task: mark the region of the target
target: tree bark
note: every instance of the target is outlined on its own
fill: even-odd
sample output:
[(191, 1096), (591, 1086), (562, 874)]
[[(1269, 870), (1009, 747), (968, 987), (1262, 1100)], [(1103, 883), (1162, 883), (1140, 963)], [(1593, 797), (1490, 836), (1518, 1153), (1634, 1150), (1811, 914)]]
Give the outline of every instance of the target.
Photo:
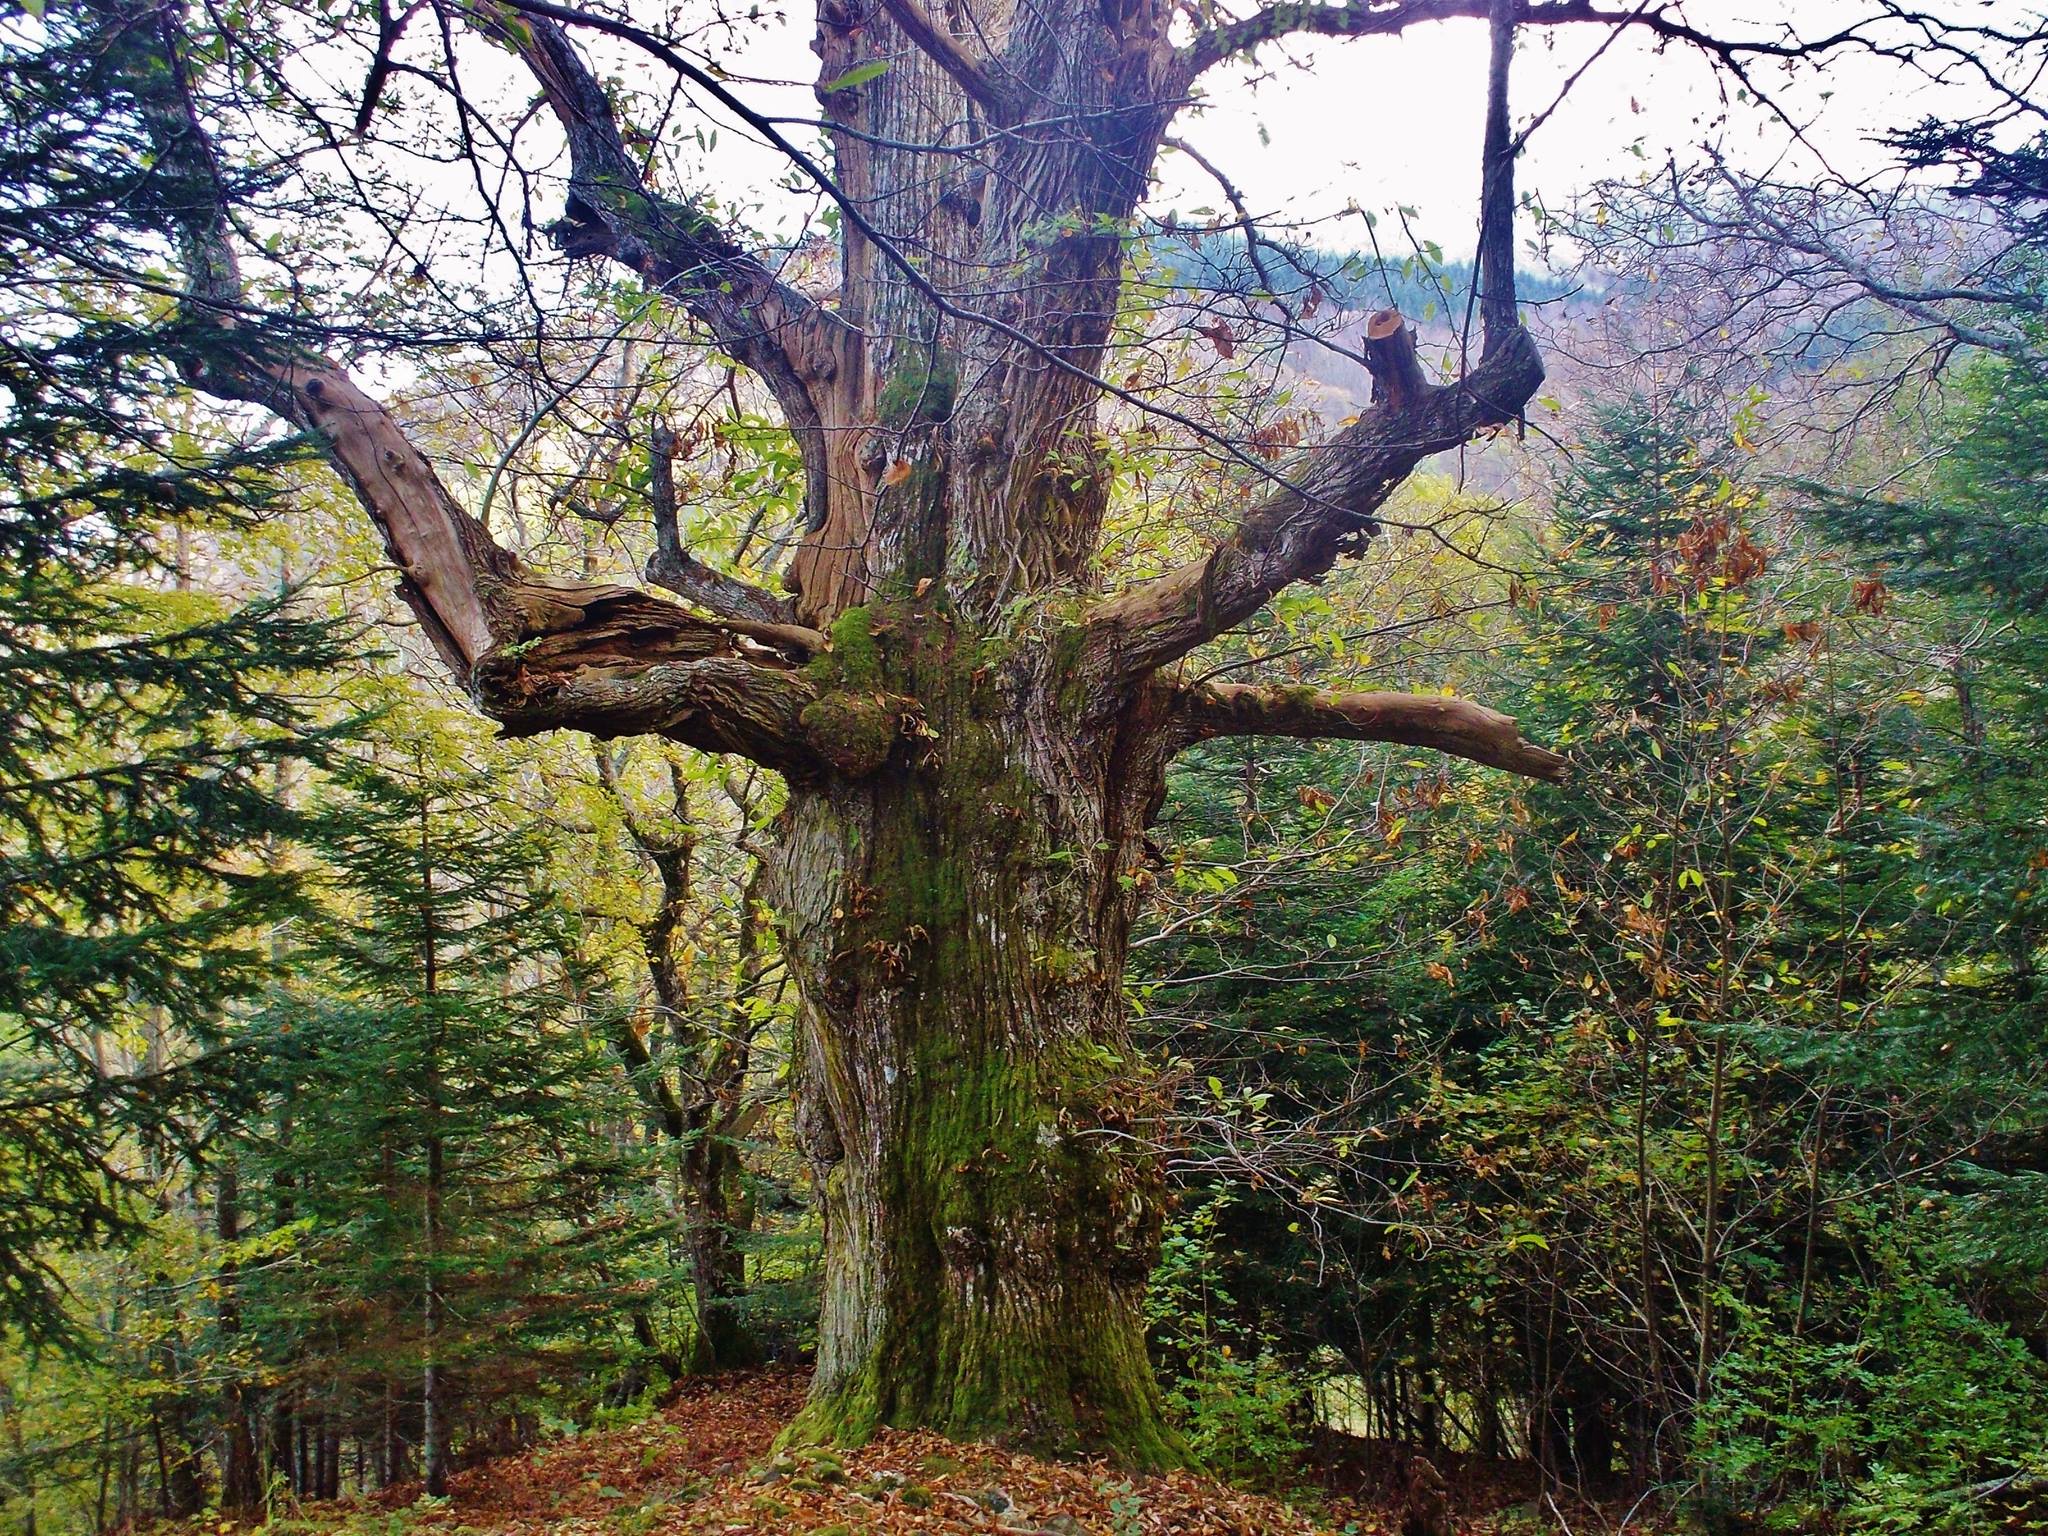
[(799, 985), (802, 1040), (799, 1134), (816, 1171), (829, 1241), (816, 1385), (796, 1434), (857, 1439), (881, 1423), (929, 1425), (951, 1435), (1109, 1453), (1136, 1465), (1176, 1461), (1181, 1447), (1163, 1423), (1146, 1353), (1140, 1300), (1159, 1235), (1161, 1170), (1135, 1133), (1153, 1113), (1145, 1072), (1131, 1052), (1121, 987), (1143, 829), (1162, 792), (1164, 734), (1142, 705), (1106, 727), (1083, 728), (1051, 668), (1003, 658), (1000, 645), (938, 607), (856, 611), (865, 644), (841, 624), (839, 653), (857, 653), (871, 681), (916, 683), (934, 739), (917, 756), (861, 781), (798, 789), (783, 816), (779, 892), (784, 947)]

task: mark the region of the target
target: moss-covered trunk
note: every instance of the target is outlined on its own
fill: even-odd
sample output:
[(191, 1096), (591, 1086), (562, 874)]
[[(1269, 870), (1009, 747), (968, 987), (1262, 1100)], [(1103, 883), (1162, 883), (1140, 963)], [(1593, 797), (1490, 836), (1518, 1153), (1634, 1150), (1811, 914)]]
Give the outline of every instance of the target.
[(837, 629), (827, 681), (848, 689), (894, 690), (922, 700), (928, 736), (861, 781), (794, 788), (783, 826), (781, 914), (802, 1000), (804, 1058), (799, 1125), (825, 1203), (827, 1274), (817, 1378), (798, 1436), (853, 1440), (888, 1422), (1063, 1451), (1101, 1449), (1140, 1465), (1174, 1460), (1177, 1447), (1161, 1423), (1144, 1345), (1140, 1300), (1159, 1232), (1160, 1170), (1146, 1151), (1146, 1077), (1130, 1054), (1121, 982), (1134, 889), (1142, 877), (1142, 824), (1156, 800), (1160, 764), (1121, 748), (1146, 734), (1117, 725), (1089, 734), (1064, 715), (1051, 665), (1009, 662), (1002, 647), (964, 639), (940, 613), (852, 611)]
[(698, 1329), (690, 1364), (698, 1372), (758, 1365), (762, 1357), (761, 1343), (746, 1318), (744, 1256), (735, 1240), (740, 1223), (735, 1221), (734, 1198), (742, 1172), (737, 1146), (705, 1129), (685, 1151), (682, 1174), (687, 1215), (686, 1230), (698, 1316)]

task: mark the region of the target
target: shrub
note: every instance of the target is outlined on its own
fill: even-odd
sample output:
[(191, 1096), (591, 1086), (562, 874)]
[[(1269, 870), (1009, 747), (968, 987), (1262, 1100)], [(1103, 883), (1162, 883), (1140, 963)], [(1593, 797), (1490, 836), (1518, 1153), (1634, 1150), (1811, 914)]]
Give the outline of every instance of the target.
[(2012, 1528), (1990, 1504), (1991, 1485), (2048, 1472), (2048, 1371), (2006, 1330), (1977, 1316), (1951, 1292), (1917, 1274), (1895, 1272), (1845, 1294), (1817, 1298), (1816, 1325), (1798, 1338), (1775, 1311), (1744, 1314), (1729, 1352), (1718, 1365), (1695, 1425), (1695, 1453), (1701, 1476), (1701, 1513), (1713, 1524), (1718, 1511), (1749, 1510), (1769, 1530), (1972, 1532)]

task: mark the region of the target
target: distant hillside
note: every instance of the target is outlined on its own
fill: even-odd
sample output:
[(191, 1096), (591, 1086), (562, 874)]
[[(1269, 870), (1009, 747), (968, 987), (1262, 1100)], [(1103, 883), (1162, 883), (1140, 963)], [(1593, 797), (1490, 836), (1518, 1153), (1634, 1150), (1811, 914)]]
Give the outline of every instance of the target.
[[(1306, 301), (1312, 288), (1319, 295), (1318, 306), (1344, 311), (1370, 311), (1390, 305), (1421, 322), (1446, 320), (1446, 302), (1461, 315), (1474, 276), (1470, 261), (1444, 259), (1433, 247), (1400, 261), (1360, 252), (1329, 252), (1287, 242), (1261, 251), (1264, 278), (1254, 264), (1240, 231), (1228, 229), (1216, 232), (1160, 234), (1147, 242), (1144, 259), (1155, 266), (1159, 282), (1194, 293), (1251, 295), (1266, 294), (1281, 301)], [(1524, 302), (1554, 302), (1574, 293), (1574, 285), (1546, 274), (1519, 272), (1517, 289)]]

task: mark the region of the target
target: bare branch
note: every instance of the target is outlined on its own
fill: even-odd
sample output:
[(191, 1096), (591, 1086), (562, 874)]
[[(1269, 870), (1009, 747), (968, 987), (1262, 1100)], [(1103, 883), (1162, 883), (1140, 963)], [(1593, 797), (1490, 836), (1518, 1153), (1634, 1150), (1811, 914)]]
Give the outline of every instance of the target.
[(822, 648), (823, 636), (798, 624), (792, 601), (705, 565), (689, 553), (681, 538), (672, 462), (678, 444), (674, 432), (664, 421), (653, 427), (650, 443), (650, 498), (656, 546), (646, 565), (646, 579), (670, 589), (708, 611), (726, 619), (748, 621), (757, 637), (770, 638), (762, 630), (773, 631), (810, 653)]
[(471, 11), (482, 31), (513, 48), (534, 76), (569, 142), (571, 172), (564, 218), (552, 231), (567, 252), (615, 259), (681, 301), (706, 322), (729, 352), (777, 384), (791, 377), (830, 376), (837, 369), (836, 349), (852, 336), (844, 322), (781, 282), (759, 259), (733, 242), (701, 210), (653, 194), (627, 151), (608, 95), (555, 20), (515, 0), (503, 6), (482, 3)]
[(1169, 136), (1163, 144), (1185, 155), (1213, 179), (1238, 216), (1238, 226), (1244, 237), (1247, 257), (1267, 296), (1276, 299), (1281, 290), (1264, 262), (1261, 237), (1242, 192), (1220, 168), (1185, 140)]
[[(1538, 26), (1587, 24), (1644, 29), (1657, 37), (1691, 46), (1749, 85), (1751, 65), (1766, 61), (1817, 61), (1851, 49), (1917, 67), (1929, 57), (1965, 73), (2012, 110), (2039, 119), (2044, 111), (1985, 62), (1989, 50), (2022, 48), (2040, 42), (2044, 30), (2036, 20), (2003, 27), (1993, 22), (1936, 21), (1897, 0), (1870, 0), (1863, 13), (1828, 32), (1804, 35), (1795, 26), (1795, 8), (1785, 7), (1786, 20), (1762, 35), (1729, 37), (1690, 22), (1679, 0), (1651, 0), (1631, 6), (1616, 0), (1514, 0), (1512, 22)], [(1182, 80), (1188, 82), (1213, 65), (1269, 42), (1297, 34), (1352, 37), (1392, 34), (1422, 23), (1454, 18), (1493, 19), (1493, 0), (1355, 0), (1343, 5), (1313, 0), (1281, 0), (1243, 19), (1208, 28), (1181, 51)]]
[(1513, 161), (1517, 150), (1511, 134), (1508, 88), (1518, 0), (1491, 0), (1489, 65), (1486, 114), (1482, 150), (1482, 186), (1476, 268), (1485, 349), (1490, 352), (1505, 343), (1517, 324), (1513, 225), (1514, 207)]
[(1225, 736), (1260, 735), (1389, 742), (1441, 751), (1528, 778), (1556, 781), (1567, 776), (1567, 759), (1524, 739), (1512, 718), (1470, 701), (1447, 696), (1382, 692), (1337, 693), (1317, 689), (1213, 683), (1174, 691), (1181, 746)]
[(1391, 6), (1362, 3), (1331, 5), (1309, 0), (1290, 0), (1261, 8), (1249, 17), (1208, 28), (1182, 50), (1181, 71), (1188, 81), (1226, 59), (1249, 52), (1261, 44), (1297, 34), (1356, 37), (1395, 32), (1426, 17), (1414, 13), (1426, 8), (1450, 15), (1469, 15), (1467, 4), (1427, 7), (1414, 4)]
[[(707, 215), (692, 206), (653, 195), (624, 143), (609, 97), (554, 18), (558, 14), (596, 27), (608, 20), (527, 0), (485, 0), (471, 11), (481, 29), (513, 48), (534, 76), (570, 143), (571, 173), (564, 217), (551, 231), (565, 252), (613, 258), (680, 301), (711, 328), (720, 345), (765, 380), (804, 451), (809, 519), (814, 528), (822, 523), (828, 492), (823, 438), (828, 412), (813, 387), (828, 384), (854, 359), (860, 334), (836, 315), (779, 281), (761, 261), (728, 238)], [(622, 29), (644, 46), (652, 44), (671, 60), (675, 54), (633, 28)]]
[(1451, 387), (1431, 386), (1422, 374), (1411, 333), (1396, 310), (1380, 311), (1368, 323), (1366, 347), (1376, 403), (1352, 426), (1290, 464), (1284, 486), (1257, 504), (1212, 554), (1100, 605), (1086, 617), (1083, 660), (1115, 699), (1123, 687), (1248, 618), (1284, 587), (1327, 570), (1340, 554), (1378, 530), (1373, 514), (1424, 458), (1465, 443), (1478, 431), (1516, 419), (1545, 376), (1540, 353), (1517, 319), (1512, 229), (1514, 148), (1509, 133), (1508, 74), (1518, 0), (1489, 0), (1492, 28), (1478, 277), (1485, 291), (1485, 350), (1480, 362)]

